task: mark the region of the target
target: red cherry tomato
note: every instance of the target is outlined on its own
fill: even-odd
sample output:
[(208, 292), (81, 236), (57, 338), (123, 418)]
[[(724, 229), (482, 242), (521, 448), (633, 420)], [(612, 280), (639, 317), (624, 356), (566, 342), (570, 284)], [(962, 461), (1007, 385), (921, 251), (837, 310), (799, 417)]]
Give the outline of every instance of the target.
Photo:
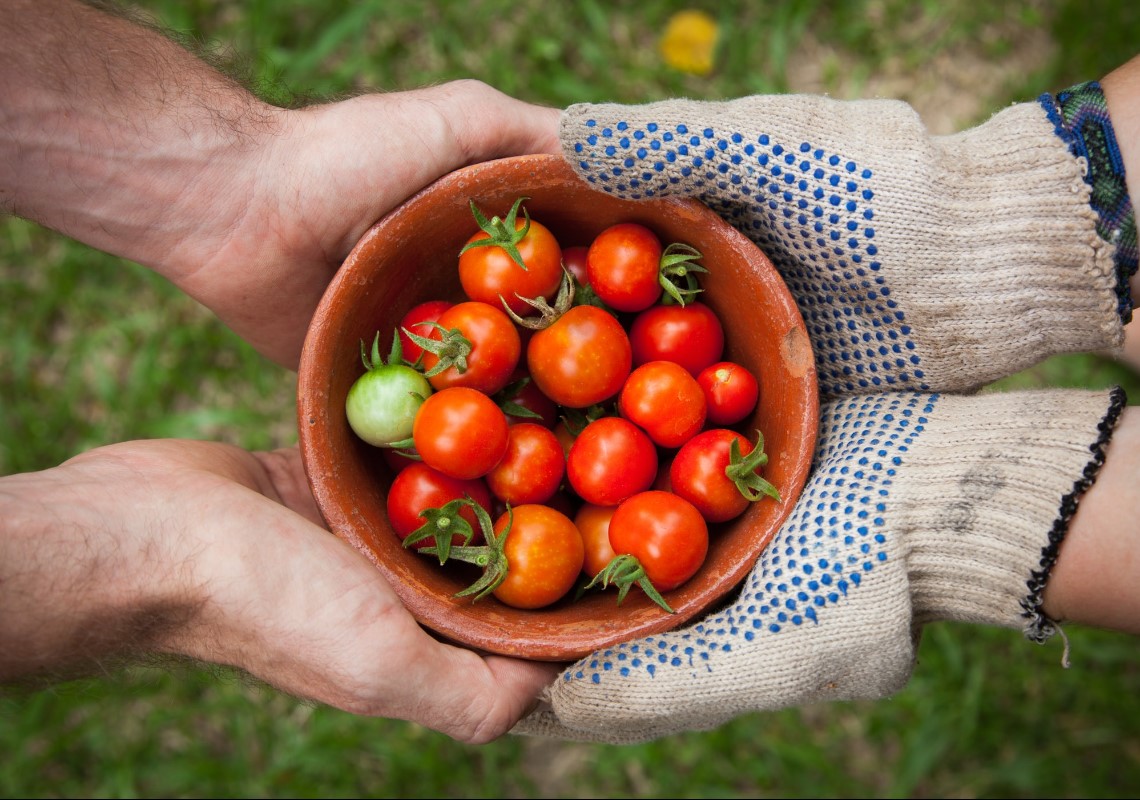
[(658, 462), (656, 448), (647, 434), (631, 422), (619, 417), (602, 417), (588, 424), (576, 438), (568, 454), (566, 472), (571, 487), (584, 501), (598, 505), (615, 505), (634, 494), (648, 488), (656, 477)]
[(581, 535), (571, 519), (564, 514), (545, 505), (529, 504), (514, 508), (511, 515), (504, 514), (495, 521), (494, 532), (498, 537), (510, 522), (504, 546), (508, 567), (506, 578), (492, 593), (502, 602), (514, 608), (533, 609), (548, 606), (565, 596), (574, 585), (581, 573), (584, 557), (584, 547)]
[(565, 471), (565, 457), (561, 444), (553, 431), (539, 424), (527, 422), (521, 422), (510, 426), (508, 448), (502, 459), (485, 476), (487, 486), (498, 499), (513, 505), (545, 503), (555, 494), (561, 484)]
[(755, 410), (759, 395), (759, 383), (755, 376), (746, 368), (734, 362), (721, 361), (707, 367), (698, 374), (697, 381), (706, 397), (707, 407), (707, 420), (710, 424), (720, 426), (731, 426), (744, 419)]
[[(561, 248), (549, 229), (532, 218), (527, 234), (515, 245), (525, 265), (525, 270), (517, 264), (503, 248), (495, 245), (473, 247), (459, 255), (459, 275), (460, 281), (467, 298), (501, 308), (503, 302), (518, 315), (525, 316), (536, 313), (535, 309), (519, 298), (552, 298), (557, 291), (563, 277)], [(487, 232), (481, 230), (468, 239), (468, 243), (491, 238)], [(514, 228), (521, 231), (526, 219), (516, 218)]]
[(587, 267), (587, 259), (588, 247), (577, 245), (562, 249), (562, 261), (563, 265), (575, 279), (580, 287), (588, 284)]
[[(461, 347), (470, 350), (464, 354), (466, 366), (462, 372), (456, 363), (428, 379), (436, 390), (456, 386), (470, 387), (488, 395), (496, 393), (506, 386), (518, 365), (521, 354), (521, 341), (515, 324), (505, 312), (484, 302), (467, 301), (454, 305), (439, 316), (436, 323), (448, 331), (457, 330), (461, 336), (469, 342), (469, 346), (457, 343)], [(440, 357), (431, 352), (424, 352), (423, 367), (426, 375), (440, 363)], [(437, 329), (437, 334), (447, 340), (448, 334)]]
[(421, 406), (413, 424), (413, 441), (416, 450), (426, 464), (452, 477), (471, 479), (484, 476), (500, 461), (507, 450), (509, 438), (509, 427), (505, 415), (490, 397), (476, 390), (465, 387), (450, 387), (434, 393)]
[[(451, 477), (420, 462), (410, 462), (393, 480), (386, 500), (388, 518), (393, 531), (402, 539), (421, 527), (425, 521), (420, 515), (426, 509), (442, 507), (452, 500), (468, 497), (481, 506), (490, 514), (492, 509), (492, 498), (487, 486), (481, 479), (466, 480)], [(483, 540), (482, 532), (474, 510), (465, 506), (459, 513), (472, 527), (473, 537), (469, 544), (480, 544)], [(427, 538), (411, 546), (420, 548), (434, 545), (434, 540)], [(454, 545), (464, 544), (464, 540), (457, 534), (452, 540)]]
[(399, 332), (403, 357), (407, 362), (414, 364), (423, 352), (421, 346), (410, 339), (405, 330), (424, 337), (435, 339), (439, 339), (439, 330), (429, 323), (437, 321), (440, 315), (452, 306), (452, 302), (441, 300), (432, 300), (418, 304), (408, 311), (400, 321)]
[(619, 409), (622, 415), (643, 429), (657, 445), (668, 448), (680, 447), (702, 429), (706, 415), (706, 398), (696, 379), (681, 365), (668, 361), (652, 361), (639, 366), (631, 372), (619, 395)]
[(660, 264), (663, 248), (657, 236), (645, 226), (635, 223), (619, 223), (603, 230), (588, 247), (587, 270), (588, 282), (598, 297), (610, 307), (622, 312), (639, 312), (651, 306), (661, 297)]
[(581, 534), (585, 548), (583, 574), (592, 579), (611, 562), (615, 554), (609, 539), (609, 523), (616, 509), (616, 506), (602, 506), (586, 503), (581, 506), (574, 517), (574, 521)]
[[(509, 384), (494, 397), (507, 415), (509, 423), (513, 425), (522, 422), (533, 422), (552, 429), (557, 425), (560, 417), (557, 404), (543, 393), (524, 370), (516, 370)], [(521, 411), (529, 413), (512, 413)]]
[(576, 437), (568, 425), (565, 420), (560, 420), (553, 430), (563, 449), (565, 457), (567, 457)]
[(742, 514), (751, 502), (725, 472), (730, 463), (730, 448), (733, 441), (738, 442), (741, 456), (747, 456), (753, 449), (754, 444), (738, 432), (722, 428), (715, 428), (700, 433), (680, 448), (673, 460), (670, 470), (670, 485), (673, 492), (691, 502), (709, 523), (728, 521)]
[(572, 408), (584, 408), (604, 401), (617, 394), (630, 372), (632, 355), (629, 339), (623, 327), (611, 313), (594, 306), (576, 306), (571, 308), (548, 327), (536, 332), (530, 340), (527, 350), (527, 369), (542, 392), (560, 405)]
[(563, 486), (549, 499), (543, 504), (549, 507), (559, 511), (572, 519), (581, 503)]
[(655, 360), (668, 360), (682, 365), (694, 376), (698, 375), (703, 369), (721, 359), (724, 347), (724, 331), (721, 322), (709, 306), (699, 302), (690, 302), (684, 306), (674, 305), (656, 305), (638, 314), (631, 325), (629, 333), (635, 366)]
[(395, 475), (413, 464), (423, 463), (418, 459), (409, 451), (388, 447), (382, 449), (381, 453), (385, 462)]
[(632, 555), (638, 559), (654, 588), (662, 593), (680, 586), (695, 574), (704, 562), (708, 548), (708, 529), (704, 518), (690, 502), (673, 493), (651, 490), (633, 495), (618, 506), (610, 520), (609, 537), (615, 553)]

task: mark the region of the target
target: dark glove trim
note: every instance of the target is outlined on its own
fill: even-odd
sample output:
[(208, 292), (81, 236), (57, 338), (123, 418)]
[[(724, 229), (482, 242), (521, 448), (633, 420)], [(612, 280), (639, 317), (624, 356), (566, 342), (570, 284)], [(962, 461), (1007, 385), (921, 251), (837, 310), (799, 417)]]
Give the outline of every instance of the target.
[(1106, 449), (1128, 400), (1123, 389), (1118, 386), (1113, 388), (1108, 409), (1098, 426), (1098, 438), (1089, 446), (1092, 456), (1072, 490), (1062, 498), (1059, 515), (1050, 531), (1048, 543), (1042, 551), (1039, 569), (1032, 571), (1030, 578), (1027, 582), (1028, 594), (1021, 602), (1023, 615), (1028, 621), (1025, 627), (1026, 638), (1042, 644), (1057, 632), (1057, 625), (1042, 612), (1042, 596), (1071, 521), (1076, 512), (1079, 500), (1094, 483), (1105, 460)]
[(1101, 86), (1094, 80), (1064, 90), (1055, 96), (1044, 94), (1038, 98), (1054, 126), (1055, 132), (1066, 144), (1073, 155), (1085, 159), (1088, 165), (1084, 178), (1093, 191), (1089, 202), (1098, 215), (1097, 234), (1106, 242), (1115, 246), (1114, 258), (1117, 276), (1118, 313), (1125, 324), (1131, 320), (1133, 307), (1128, 280), (1136, 273), (1138, 265), (1137, 229), (1134, 211), (1125, 180), (1125, 170)]

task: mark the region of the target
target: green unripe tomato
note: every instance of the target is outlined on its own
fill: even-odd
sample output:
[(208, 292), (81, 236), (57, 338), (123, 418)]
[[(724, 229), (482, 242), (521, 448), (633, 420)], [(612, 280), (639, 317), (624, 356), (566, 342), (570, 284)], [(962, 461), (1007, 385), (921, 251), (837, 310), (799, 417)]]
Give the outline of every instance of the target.
[(421, 372), (403, 364), (378, 364), (361, 375), (350, 388), (346, 400), (346, 413), (351, 428), (364, 442), (381, 447), (391, 446), (411, 438), (415, 416), (424, 401), (434, 390)]

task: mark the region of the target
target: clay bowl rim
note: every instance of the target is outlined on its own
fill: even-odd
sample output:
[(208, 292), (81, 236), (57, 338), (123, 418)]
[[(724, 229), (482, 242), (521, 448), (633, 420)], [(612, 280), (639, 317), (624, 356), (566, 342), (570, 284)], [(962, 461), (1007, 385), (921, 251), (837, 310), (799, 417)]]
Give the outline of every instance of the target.
[[(569, 661), (627, 640), (671, 630), (711, 609), (737, 587), (793, 508), (809, 474), (819, 419), (818, 386), (808, 335), (798, 308), (770, 260), (759, 248), (700, 202), (679, 198), (628, 201), (588, 187), (558, 155), (510, 157), (463, 168), (444, 176), (381, 219), (363, 235), (331, 281), (315, 313), (304, 343), (297, 381), (299, 442), (303, 463), (319, 510), (331, 532), (363, 554), (383, 575), (415, 618), (439, 638), (485, 652), (544, 661)], [(371, 339), (381, 322), (390, 330), (411, 303), (408, 298), (429, 299), (437, 287), (414, 266), (401, 267), (403, 282), (387, 290), (375, 278), (375, 259), (416, 258), (410, 249), (418, 245), (454, 254), (474, 229), (439, 227), (461, 209), (469, 221), (468, 199), (474, 199), (486, 213), (504, 213), (516, 197), (525, 195), (532, 218), (547, 221), (561, 240), (575, 225), (603, 226), (592, 218), (580, 224), (566, 198), (587, 202), (591, 214), (644, 221), (652, 228), (668, 225), (692, 232), (688, 240), (699, 248), (717, 240), (723, 248), (720, 257), (749, 279), (722, 291), (725, 303), (738, 293), (764, 304), (767, 320), (778, 320), (782, 330), (734, 350), (734, 329), (726, 322), (727, 356), (747, 355), (764, 346), (761, 367), (769, 385), (773, 374), (783, 375), (780, 434), (764, 430), (767, 442), (790, 440), (791, 446), (772, 451), (766, 474), (780, 474), (781, 502), (756, 503), (725, 531), (714, 528), (708, 561), (696, 577), (667, 596), (676, 614), (668, 614), (639, 592), (631, 592), (619, 608), (611, 591), (533, 611), (511, 609), (490, 596), (476, 603), (450, 596), (471, 582), (471, 573), (452, 574), (427, 558), (404, 549), (388, 527), (382, 501), (391, 477), (377, 450), (354, 439), (343, 415), (343, 400), (354, 374), (360, 374), (359, 338)], [(385, 306), (370, 324), (343, 321), (368, 303)], [(424, 246), (417, 215), (427, 213), (439, 238)], [(702, 299), (717, 308), (715, 286)], [(774, 388), (762, 387), (761, 407)], [(367, 494), (370, 481), (380, 496)], [(360, 490), (351, 498), (345, 486)]]

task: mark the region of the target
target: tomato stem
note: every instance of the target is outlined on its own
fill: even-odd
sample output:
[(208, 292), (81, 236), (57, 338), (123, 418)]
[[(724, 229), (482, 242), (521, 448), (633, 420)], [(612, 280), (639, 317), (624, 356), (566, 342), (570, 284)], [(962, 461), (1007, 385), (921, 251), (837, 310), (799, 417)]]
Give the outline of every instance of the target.
[[(508, 521), (499, 537), (495, 535), (490, 517), (484, 508), (467, 496), (444, 505), (445, 509), (453, 504), (468, 505), (473, 509), (485, 539), (486, 545), (472, 546), (468, 544), (451, 547), (449, 537), (446, 545), (437, 538), (435, 547), (423, 548), (422, 553), (438, 555), (442, 547), (449, 547), (449, 557), (481, 567), (483, 572), (479, 579), (465, 589), (455, 593), (455, 597), (473, 596), (473, 603), (493, 592), (507, 577), (509, 565), (505, 550), (505, 541), (513, 523), (513, 510), (507, 505)], [(466, 521), (459, 518), (466, 526)]]
[(521, 317), (511, 309), (505, 298), (500, 295), (500, 300), (506, 312), (517, 325), (533, 330), (539, 330), (549, 327), (572, 307), (575, 295), (575, 282), (571, 273), (563, 266), (563, 275), (553, 307), (543, 297), (533, 298), (526, 298), (516, 293), (516, 297), (539, 312), (538, 317)]
[(521, 392), (532, 381), (528, 375), (509, 384), (497, 393), (493, 398), (506, 415), (520, 418), (542, 420), (542, 415), (515, 402)]
[(589, 284), (582, 284), (575, 281), (575, 293), (573, 303), (575, 305), (581, 305), (594, 306), (614, 314), (614, 310), (603, 301)]
[(708, 273), (708, 269), (695, 262), (704, 256), (692, 246), (682, 243), (672, 243), (665, 248), (660, 259), (659, 282), (667, 295), (662, 301), (683, 306), (703, 290), (699, 285), (697, 274)]
[(464, 336), (459, 328), (446, 329), (437, 322), (431, 322), (432, 326), (441, 332), (440, 339), (433, 339), (413, 333), (406, 328), (402, 329), (405, 334), (425, 352), (430, 352), (437, 357), (438, 361), (432, 368), (424, 373), (424, 377), (431, 378), (454, 366), (459, 375), (465, 373), (468, 367), (467, 358), (473, 350), (473, 343)]
[(570, 434), (576, 438), (591, 422), (606, 416), (611, 416), (617, 413), (616, 408), (611, 408), (601, 404), (594, 404), (584, 409), (564, 408), (561, 418)]
[(388, 365), (395, 364), (413, 366), (403, 358), (402, 347), (398, 331), (393, 330), (393, 340), (387, 364), (380, 355), (379, 348), (379, 330), (375, 336), (371, 348), (371, 355), (366, 351), (364, 340), (360, 340), (361, 359), (366, 372)]
[(421, 549), (425, 553), (429, 553), (437, 556), (442, 566), (453, 554), (452, 542), (455, 535), (461, 535), (466, 546), (472, 540), (474, 532), (469, 522), (460, 515), (461, 510), (468, 505), (479, 506), (468, 496), (450, 501), (440, 508), (426, 508), (418, 515), (425, 520), (424, 524), (408, 535), (403, 542), (405, 549), (429, 538), (434, 539), (434, 546)]
[(751, 501), (756, 501), (767, 495), (780, 502), (781, 496), (775, 486), (757, 474), (757, 470), (767, 464), (768, 457), (764, 450), (764, 439), (761, 431), (756, 429), (757, 441), (747, 456), (741, 456), (739, 440), (734, 438), (729, 446), (730, 462), (725, 468), (725, 475), (732, 480), (744, 497)]
[(618, 587), (617, 605), (621, 604), (632, 585), (636, 583), (655, 603), (669, 613), (675, 613), (649, 579), (644, 568), (635, 556), (627, 554), (618, 554), (584, 587), (588, 590), (600, 582), (602, 590), (612, 584)]
[(498, 246), (522, 269), (529, 271), (516, 245), (529, 233), (530, 223), (529, 215), (524, 206), (522, 209), (525, 221), (522, 227), (516, 230), (517, 215), (521, 205), (529, 197), (520, 197), (515, 202), (505, 218), (500, 219), (497, 215), (488, 219), (478, 207), (473, 200), (469, 200), (470, 209), (480, 229), (487, 234), (487, 238), (468, 242), (460, 251), (460, 255), (476, 247)]

